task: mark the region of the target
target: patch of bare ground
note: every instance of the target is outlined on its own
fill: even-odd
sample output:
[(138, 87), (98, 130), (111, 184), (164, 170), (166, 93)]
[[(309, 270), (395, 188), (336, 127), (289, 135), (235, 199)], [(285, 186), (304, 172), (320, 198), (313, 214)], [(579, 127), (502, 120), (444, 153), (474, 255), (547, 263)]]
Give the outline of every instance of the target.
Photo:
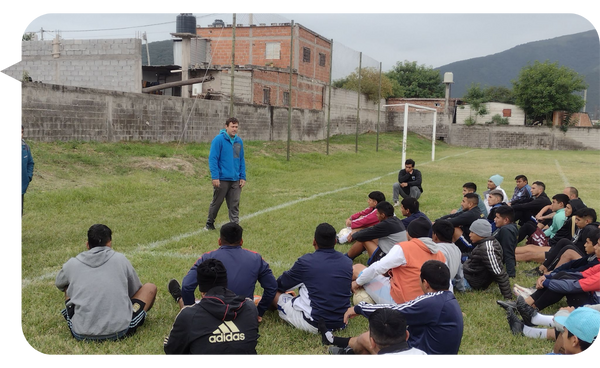
[(152, 158), (148, 157), (138, 157), (131, 160), (131, 166), (135, 168), (148, 169), (152, 169), (174, 171), (178, 171), (183, 173), (186, 175), (195, 175), (195, 170), (194, 165), (190, 162), (180, 158), (168, 157), (156, 157)]

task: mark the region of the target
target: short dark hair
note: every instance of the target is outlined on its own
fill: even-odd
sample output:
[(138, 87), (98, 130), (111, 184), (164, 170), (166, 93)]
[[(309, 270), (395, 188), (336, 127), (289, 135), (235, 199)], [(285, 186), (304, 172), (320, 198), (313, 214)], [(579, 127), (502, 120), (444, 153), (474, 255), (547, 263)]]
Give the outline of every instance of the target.
[(593, 208), (585, 207), (576, 211), (575, 216), (582, 218), (583, 218), (587, 217), (591, 219), (591, 222), (596, 222), (597, 220), (597, 216), (596, 212)]
[(515, 180), (519, 180), (520, 179), (526, 182), (528, 182), (528, 180), (526, 176), (524, 175), (517, 175), (515, 178)]
[(238, 224), (233, 222), (228, 223), (223, 225), (220, 229), (220, 236), (222, 243), (229, 245), (238, 245), (242, 239), (243, 231), (242, 227)]
[(475, 192), (477, 191), (477, 185), (475, 183), (471, 182), (466, 182), (468, 183), (463, 184), (463, 188), (470, 189), (472, 189), (474, 193)]
[(541, 186), (543, 189), (544, 191), (546, 187), (544, 183), (540, 181), (536, 181), (532, 183), (532, 185), (534, 184), (538, 186)]
[(380, 191), (371, 191), (368, 196), (369, 198), (374, 200), (378, 203), (384, 201), (385, 201), (385, 194)]
[(450, 272), (448, 266), (442, 262), (438, 260), (428, 260), (421, 266), (420, 277), (421, 281), (426, 280), (429, 284), (431, 288), (437, 291), (448, 290), (450, 283)]
[(596, 227), (592, 228), (594, 229), (591, 229), (587, 236), (587, 238), (593, 243), (591, 244), (596, 244), (598, 241), (600, 237), (600, 229)]
[[(581, 351), (585, 351), (586, 350), (591, 346), (593, 342), (591, 343), (590, 343), (578, 338), (579, 344)], [(572, 332), (567, 329), (568, 337), (568, 338), (572, 338), (574, 335)], [(563, 332), (564, 334), (564, 331)]]
[(450, 221), (441, 219), (443, 220), (437, 220), (433, 223), (432, 228), (432, 232), (437, 236), (440, 241), (450, 243), (452, 242), (452, 239), (455, 229), (454, 225)]
[(239, 124), (239, 123), (238, 119), (234, 117), (231, 117), (227, 119), (225, 125), (227, 126), (231, 123)]
[(501, 203), (504, 198), (504, 197), (501, 191), (493, 191), (489, 193), (489, 196), (494, 196), (500, 199)]
[(560, 203), (563, 203), (563, 207), (566, 207), (570, 200), (568, 196), (565, 194), (561, 193), (553, 196), (552, 199), (555, 200)]
[(402, 207), (403, 207), (408, 210), (412, 214), (419, 212), (419, 203), (417, 199), (412, 197), (405, 197), (401, 202)]
[(415, 161), (411, 159), (407, 159), (405, 162), (405, 165), (411, 165), (413, 168), (415, 165)]
[(376, 205), (375, 209), (383, 214), (387, 217), (392, 217), (394, 214), (394, 209), (393, 205), (386, 201), (382, 201)]
[(337, 240), (336, 236), (336, 232), (335, 228), (331, 225), (327, 223), (321, 223), (316, 227), (314, 238), (318, 246), (323, 249), (334, 248)]
[(498, 207), (497, 207), (494, 213), (501, 217), (509, 220), (510, 223), (514, 222), (514, 209), (511, 207), (507, 205), (502, 205)]
[(473, 193), (468, 193), (463, 196), (467, 198), (467, 199), (471, 201), (475, 204), (478, 205), (479, 203), (479, 198), (477, 194)]
[(93, 224), (89, 229), (87, 233), (88, 240), (88, 244), (90, 249), (100, 246), (106, 246), (112, 239), (112, 230), (105, 225), (101, 224)]
[(405, 317), (399, 310), (388, 308), (382, 308), (374, 311), (369, 317), (369, 333), (371, 337), (379, 347), (385, 347), (397, 344), (406, 341), (406, 333), (407, 325)]

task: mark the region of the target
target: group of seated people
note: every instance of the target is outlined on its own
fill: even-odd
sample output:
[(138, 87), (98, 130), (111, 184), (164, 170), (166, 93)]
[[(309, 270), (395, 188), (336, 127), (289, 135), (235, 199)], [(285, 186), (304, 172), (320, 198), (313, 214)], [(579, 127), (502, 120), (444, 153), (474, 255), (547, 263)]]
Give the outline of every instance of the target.
[[(420, 210), (417, 198), (407, 196), (398, 203), (402, 218), (396, 215), (394, 207), (379, 190), (368, 194), (366, 209), (349, 217), (339, 234), (328, 222), (316, 226), (312, 245), (315, 251), (299, 257), (291, 268), (276, 278), (260, 254), (243, 248), (243, 230), (239, 224), (228, 223), (220, 227), (219, 248), (203, 254), (179, 283), (177, 279), (169, 280), (168, 290), (181, 309), (163, 345), (166, 354), (256, 354), (259, 324), (267, 310), (276, 310), (279, 317), (294, 327), (320, 336), (331, 354), (458, 354), (463, 333), (463, 315), (454, 293), (486, 289), (495, 281), (504, 299), (497, 302), (505, 310), (512, 333), (556, 340), (554, 353), (574, 353), (585, 350), (594, 341), (600, 328), (600, 264), (600, 238), (595, 210), (585, 207), (571, 186), (549, 200), (542, 182), (536, 181), (530, 187), (524, 174), (517, 176), (514, 194), (509, 200), (500, 185), (503, 177), (494, 174), (488, 181), (488, 190), (480, 196), (474, 183), (464, 183), (461, 207), (432, 221)], [(156, 296), (156, 285), (142, 285), (126, 258), (111, 250), (111, 231), (99, 238), (90, 227), (88, 234), (88, 250), (66, 263), (57, 277), (56, 286), (66, 292), (64, 316), (74, 337), (80, 339), (116, 339), (130, 335), (141, 325)], [(104, 268), (115, 280), (123, 276), (119, 287), (105, 286), (102, 296), (107, 304), (114, 299), (127, 305), (132, 321), (97, 332), (90, 323), (97, 312), (81, 306), (94, 300), (93, 279), (83, 285), (79, 279), (92, 264), (98, 270)], [(510, 278), (516, 276), (516, 264), (520, 261), (539, 261), (540, 266), (531, 271), (540, 275), (534, 290), (516, 285), (511, 289)], [(350, 319), (360, 314), (369, 319), (369, 329), (357, 337), (336, 337), (333, 332), (344, 328)], [(564, 295), (570, 307), (548, 317), (539, 312), (560, 300)], [(257, 280), (263, 290), (262, 296), (253, 295)], [(365, 263), (355, 261), (363, 252), (369, 257)], [(352, 295), (362, 300), (351, 305)], [(201, 298), (196, 300), (195, 289), (200, 290)], [(516, 247), (525, 238), (528, 245)], [(535, 328), (548, 325), (552, 330)], [(335, 248), (348, 250), (343, 254)]]

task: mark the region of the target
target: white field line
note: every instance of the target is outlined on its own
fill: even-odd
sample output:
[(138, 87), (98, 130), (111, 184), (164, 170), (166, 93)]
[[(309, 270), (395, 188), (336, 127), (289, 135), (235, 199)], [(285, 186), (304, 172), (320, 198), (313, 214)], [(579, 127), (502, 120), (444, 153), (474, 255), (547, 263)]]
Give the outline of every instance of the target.
[[(271, 207), (246, 215), (240, 217), (239, 222), (250, 219), (263, 214), (278, 210), (304, 202), (328, 195), (355, 188), (378, 180), (386, 176), (395, 174), (399, 171), (393, 171), (383, 175), (367, 180), (357, 184), (325, 192), (315, 194), (311, 196), (294, 200)], [(177, 235), (170, 238), (157, 241), (142, 245), (140, 243), (135, 250), (129, 252), (123, 253), (130, 256), (148, 251), (165, 245), (174, 242), (197, 235), (208, 230), (202, 228), (194, 231)], [(31, 278), (22, 279), (22, 289), (38, 281), (42, 281), (55, 278), (60, 269), (58, 267), (55, 272), (48, 272), (39, 276)], [(471, 150), (459, 154), (442, 157), (434, 162), (467, 154), (475, 150)], [(176, 255), (172, 252), (161, 252), (162, 255), (176, 258), (183, 257), (188, 258), (189, 256)], [(435, 161), (429, 161), (420, 165), (426, 165)], [(219, 225), (221, 227), (224, 223)]]
[(555, 159), (555, 163), (557, 170), (563, 181), (565, 187), (569, 187), (570, 186), (569, 182), (560, 165), (558, 161), (558, 160)]

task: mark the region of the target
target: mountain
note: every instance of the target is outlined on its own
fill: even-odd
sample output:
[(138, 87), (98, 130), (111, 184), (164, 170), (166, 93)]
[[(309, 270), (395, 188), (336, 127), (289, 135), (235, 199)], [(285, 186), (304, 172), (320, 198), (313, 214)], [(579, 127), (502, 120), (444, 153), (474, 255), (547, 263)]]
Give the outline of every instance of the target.
[(570, 68), (583, 76), (588, 85), (586, 110), (590, 115), (592, 119), (600, 119), (600, 41), (596, 30), (589, 31), (545, 40), (526, 43), (496, 54), (456, 62), (436, 68), (442, 75), (446, 72), (453, 72), (454, 83), (451, 87), (451, 97), (462, 97), (472, 83), (479, 83), (481, 87), (492, 86), (504, 86), (512, 89), (511, 80), (516, 79), (521, 69), (529, 64), (533, 65), (534, 61), (544, 62), (548, 60)]

